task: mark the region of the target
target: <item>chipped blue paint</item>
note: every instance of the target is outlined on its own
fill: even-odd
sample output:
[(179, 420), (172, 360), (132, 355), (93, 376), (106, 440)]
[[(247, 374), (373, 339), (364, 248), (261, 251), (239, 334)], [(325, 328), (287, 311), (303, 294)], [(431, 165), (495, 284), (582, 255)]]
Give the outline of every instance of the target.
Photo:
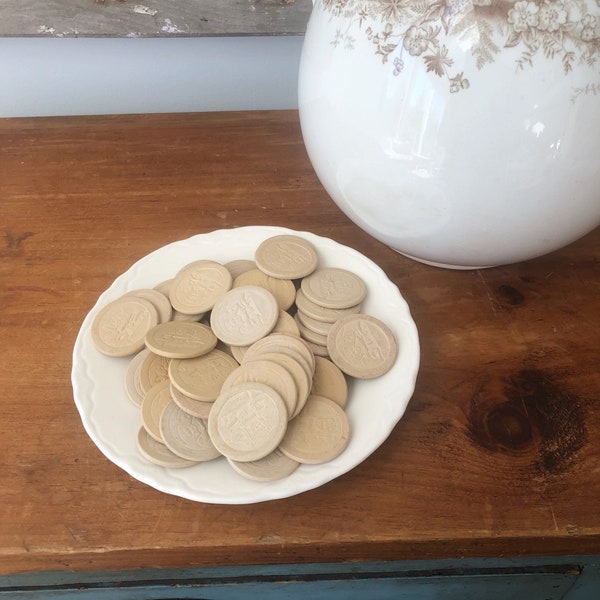
[(328, 598), (390, 600), (443, 598), (451, 600), (469, 598), (484, 600), (596, 600), (600, 595), (600, 557), (568, 557), (505, 559), (480, 559), (293, 565), (270, 565), (258, 567), (230, 567), (191, 569), (147, 569), (136, 571), (122, 571), (73, 573), (57, 571), (7, 576), (0, 576), (0, 600), (7, 598), (18, 600), (65, 600), (76, 598), (86, 600), (172, 600), (195, 599), (228, 600), (240, 599), (284, 600)]

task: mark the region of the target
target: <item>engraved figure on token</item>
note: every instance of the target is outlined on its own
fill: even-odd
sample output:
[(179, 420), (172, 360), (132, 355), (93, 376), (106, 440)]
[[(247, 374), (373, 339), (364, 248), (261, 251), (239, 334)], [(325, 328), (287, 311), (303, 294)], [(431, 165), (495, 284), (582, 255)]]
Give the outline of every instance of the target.
[(210, 276), (208, 276), (204, 273), (193, 273), (189, 279), (189, 291), (195, 295), (201, 295), (205, 293), (211, 293), (220, 288), (220, 281)]
[(280, 264), (285, 265), (290, 262), (297, 264), (303, 264), (310, 256), (310, 252), (306, 249), (299, 245), (294, 245), (294, 252), (290, 252), (289, 243), (277, 243), (276, 247), (278, 254), (272, 255), (271, 260), (278, 262)]
[(360, 356), (361, 362), (365, 362), (369, 359), (373, 361), (380, 361), (384, 359), (384, 355), (380, 344), (367, 325), (362, 323), (359, 323), (356, 329), (356, 333), (354, 346), (357, 356)]
[(245, 442), (249, 443), (254, 441), (259, 437), (265, 437), (272, 429), (269, 420), (265, 414), (267, 407), (264, 399), (259, 397), (252, 400), (240, 410), (239, 405), (234, 407), (231, 411), (224, 410), (221, 416), (223, 425), (228, 429), (232, 439), (236, 445)]
[(259, 308), (253, 298), (248, 294), (244, 294), (235, 308), (235, 315), (236, 319), (231, 324), (232, 329), (236, 326), (241, 327), (245, 331), (253, 327), (264, 323), (264, 318)]
[(114, 340), (117, 344), (121, 344), (131, 342), (137, 335), (137, 331), (139, 327), (145, 320), (145, 315), (141, 313), (134, 314), (124, 308), (120, 308), (103, 328), (103, 333), (110, 339)]
[(323, 275), (318, 281), (318, 288), (320, 293), (325, 297), (330, 298), (343, 289), (342, 283), (334, 277), (330, 275)]
[(196, 332), (192, 332), (188, 329), (176, 328), (166, 331), (157, 339), (164, 343), (172, 343), (185, 346), (186, 347), (202, 341), (205, 336), (200, 335), (200, 329)]
[(177, 432), (184, 444), (189, 445), (195, 442), (198, 438), (198, 434), (197, 427), (194, 426), (193, 418), (189, 414), (185, 424), (181, 423), (177, 431)]

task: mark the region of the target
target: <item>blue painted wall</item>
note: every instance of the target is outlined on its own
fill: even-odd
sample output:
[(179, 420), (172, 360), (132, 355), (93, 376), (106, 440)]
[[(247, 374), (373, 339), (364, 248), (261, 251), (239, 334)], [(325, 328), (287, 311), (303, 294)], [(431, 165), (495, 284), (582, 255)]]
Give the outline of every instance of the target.
[(0, 38), (0, 117), (162, 112), (274, 109), (296, 108), (298, 66), (303, 38), (296, 36), (259, 36), (251, 37), (173, 38)]

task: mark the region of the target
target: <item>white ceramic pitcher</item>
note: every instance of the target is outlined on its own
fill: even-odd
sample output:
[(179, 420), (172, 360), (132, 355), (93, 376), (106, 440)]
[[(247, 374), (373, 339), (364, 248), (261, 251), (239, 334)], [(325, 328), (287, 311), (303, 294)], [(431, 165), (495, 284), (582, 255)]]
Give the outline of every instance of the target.
[(517, 262), (553, 251), (579, 238), (600, 224), (600, 0), (316, 0), (306, 33), (299, 75), (299, 108), (304, 141), (315, 171), (331, 197), (356, 224), (394, 249), (417, 260), (446, 267), (473, 268)]

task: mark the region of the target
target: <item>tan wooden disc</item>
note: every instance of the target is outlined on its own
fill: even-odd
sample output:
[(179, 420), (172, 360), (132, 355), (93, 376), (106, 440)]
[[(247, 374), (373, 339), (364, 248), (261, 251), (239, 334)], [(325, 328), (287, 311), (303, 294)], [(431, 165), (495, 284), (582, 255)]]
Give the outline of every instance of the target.
[(150, 350), (144, 349), (132, 358), (126, 370), (125, 384), (127, 396), (137, 407), (141, 406), (144, 396), (144, 392), (141, 387), (140, 378), (141, 367), (144, 360), (150, 353)]
[(257, 267), (269, 276), (281, 279), (297, 279), (307, 276), (316, 269), (318, 260), (316, 249), (312, 243), (302, 237), (294, 235), (279, 235), (267, 239), (259, 245), (255, 253), (255, 259)]
[(232, 354), (232, 355), (236, 360), (237, 362), (241, 364), (245, 355), (246, 352), (250, 346), (236, 346), (232, 345), (230, 347)]
[(263, 287), (255, 286), (241, 286), (230, 290), (219, 299), (211, 312), (210, 323), (213, 331), (220, 340), (230, 345), (239, 346), (249, 345), (268, 334), (274, 327), (279, 317), (279, 310), (277, 302), (273, 294)]
[(188, 263), (184, 265), (178, 270), (174, 279), (175, 280), (177, 276), (187, 271), (208, 266), (211, 266), (216, 264), (223, 266), (219, 262), (211, 260), (203, 259), (199, 259)]
[(156, 354), (147, 349), (148, 350), (142, 363), (139, 374), (139, 383), (142, 391), (145, 393), (155, 385), (160, 382), (168, 379), (168, 367), (171, 359)]
[(315, 357), (319, 356), (322, 357), (329, 358), (328, 346), (323, 345), (314, 343), (310, 341), (306, 340), (305, 341), (307, 345)]
[(190, 264), (179, 271), (171, 285), (169, 293), (169, 298), (174, 309), (185, 314), (196, 314), (211, 310), (217, 300), (232, 287), (232, 276), (228, 269), (219, 263), (208, 260), (201, 260)]
[(221, 455), (219, 451), (214, 447), (207, 430), (207, 422), (203, 419), (192, 416), (181, 409), (175, 402), (171, 401), (163, 410), (160, 421), (160, 432), (164, 443), (173, 453), (187, 460), (202, 462), (211, 460)]
[(245, 477), (252, 480), (262, 482), (269, 482), (281, 479), (290, 475), (299, 467), (300, 463), (291, 459), (286, 456), (277, 448), (275, 451), (263, 458), (256, 461), (246, 462), (240, 462), (228, 459), (229, 464), (236, 472)]
[(104, 354), (117, 357), (127, 356), (140, 352), (144, 347), (144, 340), (147, 332), (158, 324), (158, 314), (154, 306), (146, 300), (133, 296), (123, 296), (104, 307), (95, 317), (91, 329), (92, 339), (97, 349)]
[(328, 350), (332, 361), (345, 373), (351, 376), (363, 379), (368, 379), (378, 377), (390, 370), (396, 361), (398, 350), (397, 344), (394, 336), (390, 329), (381, 321), (371, 316), (360, 314), (346, 317), (333, 325), (328, 337)]
[(271, 292), (276, 299), (279, 306), (282, 310), (288, 310), (294, 302), (296, 291), (293, 282), (289, 280), (279, 279), (269, 276), (258, 269), (253, 269), (242, 274), (235, 278), (233, 284), (233, 288), (249, 285), (262, 287)]
[(255, 360), (246, 362), (233, 370), (224, 382), (221, 391), (224, 392), (233, 387), (242, 383), (253, 382), (262, 383), (272, 388), (281, 396), (286, 406), (288, 419), (292, 417), (298, 400), (298, 390), (291, 374), (286, 368), (275, 362), (268, 360), (258, 358)]
[[(279, 317), (271, 333), (287, 333), (300, 338), (300, 332), (294, 318), (287, 312), (280, 309), (279, 312)], [(231, 353), (238, 362), (241, 363), (246, 352), (249, 346), (230, 346)]]
[(172, 284), (174, 280), (174, 278), (170, 278), (172, 279), (165, 280), (156, 285), (153, 289), (160, 292), (162, 294), (168, 299), (169, 297), (169, 291)]
[(300, 332), (295, 320), (289, 313), (283, 310), (279, 310), (279, 317), (271, 333), (287, 333), (295, 336), (300, 338)]
[(210, 328), (205, 324), (181, 321), (171, 321), (156, 326), (148, 332), (145, 339), (147, 347), (156, 354), (170, 358), (192, 358), (208, 353), (216, 346), (217, 338)]
[(167, 297), (159, 291), (155, 289), (136, 289), (126, 294), (126, 296), (135, 296), (149, 301), (155, 308), (159, 316), (159, 323), (163, 323), (171, 320), (172, 314), (172, 307), (168, 297)]
[(314, 320), (332, 324), (341, 318), (350, 314), (356, 314), (360, 312), (361, 307), (360, 303), (356, 305), (343, 309), (326, 308), (315, 303), (308, 299), (304, 294), (301, 289), (298, 288), (295, 301), (298, 311)]
[(365, 298), (367, 291), (366, 285), (359, 276), (345, 269), (328, 267), (316, 270), (310, 275), (302, 280), (301, 285), (302, 292), (306, 298), (323, 307), (337, 309), (349, 308), (361, 303)]
[(331, 460), (340, 455), (347, 446), (350, 438), (350, 424), (344, 410), (331, 399), (311, 395), (302, 411), (296, 418), (289, 422), (286, 433), (280, 445), (280, 450), (290, 458), (304, 464), (319, 464)]
[(272, 333), (251, 345), (245, 353), (243, 363), (249, 359), (257, 357), (261, 354), (267, 352), (276, 352), (290, 355), (306, 365), (311, 378), (314, 372), (315, 364), (315, 360), (314, 355), (304, 340), (296, 336), (285, 333), (280, 332), (276, 333)]
[(246, 272), (257, 268), (256, 264), (253, 260), (243, 259), (238, 259), (229, 262), (224, 265), (230, 272), (234, 281), (237, 276), (238, 276)]
[(162, 467), (171, 468), (182, 468), (192, 466), (197, 462), (184, 459), (176, 455), (162, 443), (157, 441), (148, 434), (144, 427), (141, 427), (137, 436), (137, 446), (140, 453), (145, 459), (152, 463)]
[(209, 416), (208, 423), (209, 434), (214, 445), (226, 457), (237, 461), (246, 462), (258, 460), (266, 456), (276, 449), (285, 434), (287, 423), (287, 411), (284, 401), (278, 393), (268, 386), (258, 383), (242, 383), (224, 392), (215, 402)]
[(161, 414), (166, 406), (171, 400), (170, 385), (170, 381), (162, 381), (149, 390), (145, 395), (141, 407), (141, 414), (142, 424), (151, 437), (162, 443), (162, 439), (159, 426)]
[(213, 402), (204, 402), (196, 400), (184, 394), (171, 383), (170, 390), (172, 400), (184, 411), (192, 416), (207, 420), (211, 409), (213, 405)]
[(175, 310), (173, 309), (171, 321), (176, 321), (199, 322), (203, 320), (207, 313), (204, 312), (196, 314), (192, 314), (188, 315)]
[(266, 360), (277, 363), (287, 370), (293, 378), (297, 391), (297, 398), (295, 408), (290, 418), (294, 418), (303, 408), (309, 395), (312, 384), (312, 379), (309, 370), (298, 360), (290, 355), (273, 352), (265, 352), (253, 358), (251, 357), (246, 361), (251, 363), (254, 360)]
[(315, 333), (325, 336), (327, 336), (333, 324), (333, 322), (320, 321), (309, 316), (305, 314), (302, 310), (298, 309), (295, 315), (295, 319), (307, 329)]
[(238, 366), (237, 361), (226, 353), (216, 349), (204, 355), (189, 359), (173, 359), (169, 366), (169, 377), (174, 386), (186, 395), (201, 402), (212, 402), (217, 398), (226, 379)]
[(305, 326), (301, 321), (297, 312), (294, 318), (300, 332), (301, 337), (308, 342), (318, 345), (322, 346), (326, 346), (327, 342), (327, 336), (316, 332)]
[(316, 356), (316, 367), (312, 383), (311, 394), (328, 398), (332, 400), (342, 408), (345, 408), (348, 398), (348, 387), (346, 379), (343, 373), (334, 363), (327, 359), (320, 356)]

